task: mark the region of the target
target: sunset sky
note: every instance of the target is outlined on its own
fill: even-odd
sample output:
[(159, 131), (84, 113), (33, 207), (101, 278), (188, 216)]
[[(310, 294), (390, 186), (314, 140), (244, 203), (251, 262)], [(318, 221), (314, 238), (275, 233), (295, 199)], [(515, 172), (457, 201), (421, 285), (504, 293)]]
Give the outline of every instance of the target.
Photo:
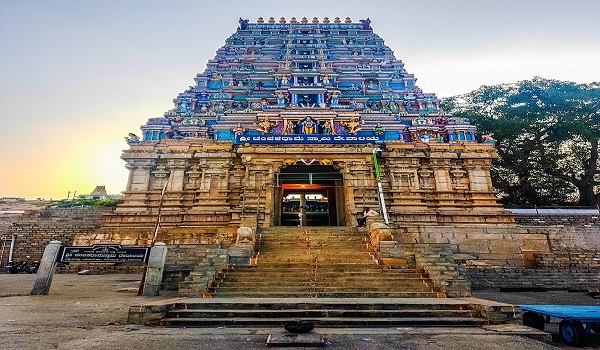
[(484, 85), (515, 82), (536, 76), (585, 83), (600, 80), (600, 0), (507, 0), (435, 1), (367, 0), (241, 1), (65, 0), (40, 1), (22, 0), (0, 0), (0, 144), (0, 196), (55, 199), (66, 198), (68, 192), (89, 193), (98, 185), (105, 185), (110, 194), (124, 191), (128, 173), (119, 155), (127, 146), (123, 138), (130, 132), (140, 134), (139, 128), (148, 118), (160, 116), (172, 106), (172, 98), (192, 84), (195, 73), (204, 71), (206, 63), (236, 29), (239, 16), (255, 22), (258, 17), (309, 17), (351, 17), (354, 22), (369, 17), (375, 31), (404, 63), (408, 72), (416, 75), (418, 87), (442, 97), (465, 93)]

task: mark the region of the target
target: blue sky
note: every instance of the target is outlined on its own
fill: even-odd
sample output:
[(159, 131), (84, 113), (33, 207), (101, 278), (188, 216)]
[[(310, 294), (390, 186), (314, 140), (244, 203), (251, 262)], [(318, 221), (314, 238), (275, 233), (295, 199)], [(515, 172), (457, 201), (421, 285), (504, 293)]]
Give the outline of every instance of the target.
[(237, 27), (237, 18), (242, 17), (255, 22), (257, 17), (330, 17), (350, 17), (355, 21), (369, 17), (375, 32), (380, 35), (404, 63), (409, 73), (415, 74), (423, 91), (436, 93), (441, 97), (464, 93), (484, 85), (513, 82), (538, 76), (584, 83), (600, 80), (600, 1), (588, 0), (421, 1), (343, 0), (287, 2), (277, 1), (199, 1), (56, 0), (50, 1), (0, 0), (0, 43), (3, 53), (0, 57), (0, 196), (64, 198), (68, 192), (90, 193), (96, 185), (105, 185), (111, 194), (124, 190), (128, 173), (119, 157), (126, 145), (123, 138), (130, 132), (139, 133), (139, 127), (147, 118), (159, 116), (171, 107), (173, 98), (193, 82), (195, 74), (204, 70), (206, 63)]

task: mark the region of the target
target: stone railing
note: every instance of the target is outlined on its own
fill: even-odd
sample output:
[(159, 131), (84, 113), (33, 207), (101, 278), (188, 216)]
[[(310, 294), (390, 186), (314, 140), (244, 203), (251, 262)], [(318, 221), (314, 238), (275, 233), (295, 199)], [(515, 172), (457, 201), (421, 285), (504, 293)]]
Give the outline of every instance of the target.
[(214, 284), (218, 276), (229, 267), (229, 257), (226, 249), (220, 247), (208, 252), (205, 257), (201, 259), (194, 269), (189, 274), (184, 281), (179, 282), (179, 296), (196, 297), (201, 297), (205, 295)]
[(453, 253), (450, 244), (414, 244), (416, 265), (424, 269), (428, 274), (435, 286), (439, 288), (441, 292), (445, 293), (449, 297), (468, 297), (472, 296), (471, 290), (471, 286), (468, 280), (463, 276), (459, 272), (453, 258)]

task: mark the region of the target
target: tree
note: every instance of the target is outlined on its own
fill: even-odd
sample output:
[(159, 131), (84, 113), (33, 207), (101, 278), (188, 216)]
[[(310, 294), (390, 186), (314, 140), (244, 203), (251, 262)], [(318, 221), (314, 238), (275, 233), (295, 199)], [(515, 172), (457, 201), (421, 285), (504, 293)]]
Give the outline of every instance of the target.
[(512, 84), (485, 86), (466, 94), (447, 98), (442, 101), (442, 108), (458, 117), (467, 117), (478, 127), (481, 133), (493, 133), (499, 155), (492, 170), (492, 177), (504, 204), (516, 205), (557, 205), (574, 204), (582, 206), (597, 206), (600, 198), (600, 175), (599, 152), (600, 128), (600, 83), (580, 84), (537, 77), (533, 79)]

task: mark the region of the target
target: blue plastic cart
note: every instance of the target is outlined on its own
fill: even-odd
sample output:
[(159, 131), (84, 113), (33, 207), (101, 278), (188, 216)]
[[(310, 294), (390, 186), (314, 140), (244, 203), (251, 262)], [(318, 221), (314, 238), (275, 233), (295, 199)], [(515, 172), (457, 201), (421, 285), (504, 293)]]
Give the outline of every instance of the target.
[(591, 333), (600, 333), (600, 306), (559, 305), (517, 305), (524, 311), (523, 316), (523, 325), (535, 328), (543, 331), (545, 323), (550, 323), (551, 318), (557, 318), (562, 320), (559, 323), (559, 333), (568, 344), (575, 346), (584, 346), (587, 341), (587, 335)]

